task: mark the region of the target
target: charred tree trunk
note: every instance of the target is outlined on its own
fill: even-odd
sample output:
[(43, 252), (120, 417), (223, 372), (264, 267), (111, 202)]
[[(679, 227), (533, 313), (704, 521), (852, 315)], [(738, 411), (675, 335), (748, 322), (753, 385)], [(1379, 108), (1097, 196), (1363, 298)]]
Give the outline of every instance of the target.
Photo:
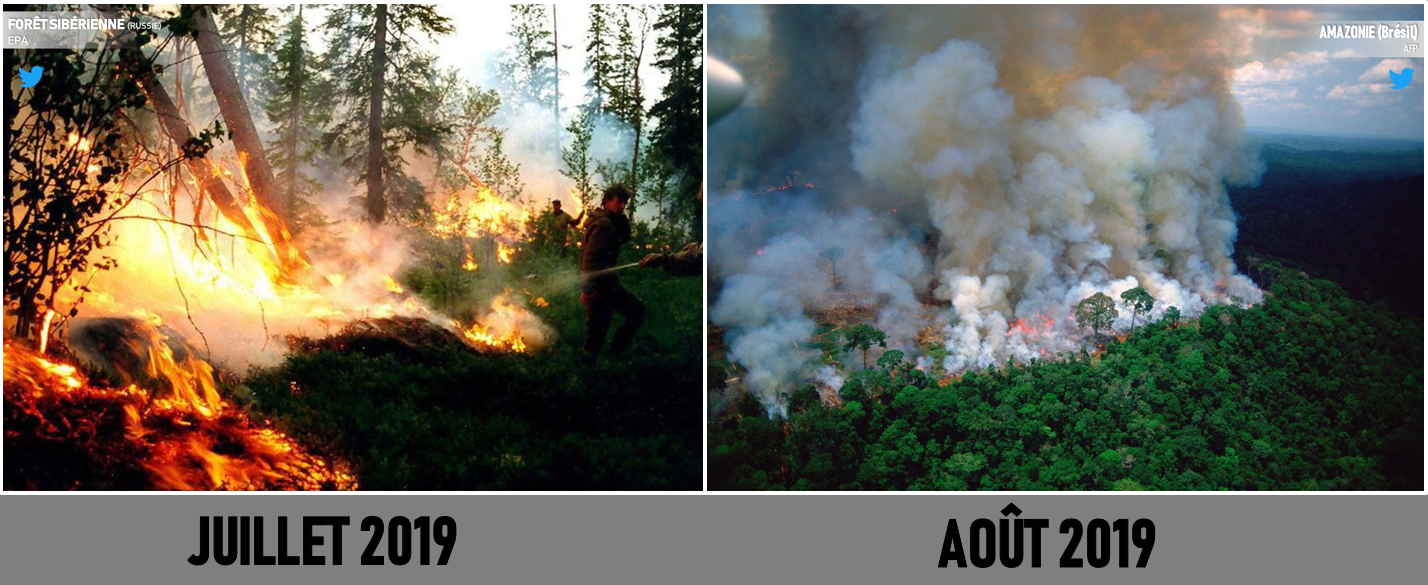
[(224, 119), (228, 126), (240, 155), (244, 172), (258, 202), (276, 212), (279, 217), (286, 217), (289, 211), (280, 205), (279, 190), (241, 89), (228, 60), (221, 38), (207, 8), (195, 11), (194, 23), (197, 30), (196, 40), (210, 85)]
[[(199, 183), (200, 189), (215, 205), (222, 215), (240, 229), (243, 234), (255, 236), (259, 233), (227, 186), (206, 160), (189, 156), (184, 162), (190, 173)], [(194, 138), (188, 125), (162, 85), (152, 74), (140, 74), (139, 82), (167, 136), (181, 147)], [(274, 246), (282, 257), (278, 258), (283, 268), (282, 280), (287, 281), (301, 260), (301, 254), (293, 244), (286, 229), (278, 226), (272, 232)]]
[(369, 100), (368, 133), (367, 190), (366, 204), (369, 223), (381, 223), (385, 220), (386, 206), (383, 189), (383, 150), (382, 113), (386, 63), (387, 5), (377, 5), (376, 10), (376, 19), (374, 29), (374, 47), (372, 63), (372, 76)]

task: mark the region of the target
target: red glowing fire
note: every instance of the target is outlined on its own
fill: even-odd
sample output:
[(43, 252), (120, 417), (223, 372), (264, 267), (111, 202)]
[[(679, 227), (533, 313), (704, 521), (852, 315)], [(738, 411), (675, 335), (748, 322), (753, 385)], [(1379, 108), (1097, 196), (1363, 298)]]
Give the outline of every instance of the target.
[(308, 452), (286, 435), (252, 419), (241, 409), (219, 397), (211, 367), (196, 358), (177, 359), (162, 343), (148, 348), (148, 376), (158, 384), (165, 382), (172, 388), (163, 394), (135, 384), (124, 387), (107, 387), (93, 384), (72, 365), (53, 361), (20, 344), (5, 341), (3, 354), (8, 441), (19, 428), (34, 429), (37, 440), (74, 446), (94, 457), (96, 467), (124, 466), (126, 462), (142, 470), (152, 490), (198, 490), (355, 489), (358, 484), (342, 462), (329, 461)]
[(1038, 336), (1052, 333), (1056, 322), (1055, 319), (1038, 312), (1033, 316), (1028, 318), (1015, 320), (1011, 323), (1006, 333), (1009, 336), (1016, 334)]

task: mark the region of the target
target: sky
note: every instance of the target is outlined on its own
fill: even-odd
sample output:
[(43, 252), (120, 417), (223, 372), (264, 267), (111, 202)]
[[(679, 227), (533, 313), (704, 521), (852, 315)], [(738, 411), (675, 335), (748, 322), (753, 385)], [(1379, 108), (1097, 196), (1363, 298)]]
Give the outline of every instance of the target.
[[(456, 33), (435, 38), (426, 46), (436, 56), (441, 67), (457, 69), (468, 80), (483, 88), (496, 87), (495, 65), (503, 52), (514, 45), (510, 35), (511, 13), (509, 5), (483, 2), (437, 3), (437, 13), (451, 19)], [(561, 5), (555, 9), (561, 74), (560, 81), (560, 105), (564, 116), (574, 115), (574, 108), (586, 100), (585, 52), (589, 5)], [(648, 7), (651, 31), (646, 47), (646, 57), (641, 69), (641, 78), (647, 107), (652, 104), (667, 81), (667, 76), (653, 65), (656, 37), (653, 28), (658, 5)], [(321, 28), (313, 26), (310, 40), (316, 48), (324, 46)], [(309, 6), (309, 17), (315, 22), (326, 15), (321, 6)], [(273, 5), (285, 10), (291, 5)]]
[[(493, 61), (514, 43), (510, 35), (510, 5), (482, 2), (463, 2), (437, 5), (438, 13), (452, 19), (456, 34), (438, 39), (432, 50), (443, 66), (456, 67), (469, 79), (483, 87), (495, 86)], [(561, 109), (569, 116), (574, 108), (586, 101), (585, 66), (589, 5), (556, 5), (555, 13), (559, 48)], [(652, 29), (658, 6), (648, 7), (651, 31), (641, 72), (642, 83), (648, 108), (667, 80), (667, 76), (653, 66), (656, 38)]]
[[(1320, 21), (1357, 20), (1423, 20), (1423, 5), (1394, 6), (1234, 6), (1221, 8), (1232, 59), (1232, 90), (1243, 108), (1247, 125), (1253, 130), (1284, 130), (1317, 134), (1423, 139), (1424, 122), (1423, 59), (1357, 57), (1352, 50), (1316, 45)], [(1416, 70), (1410, 85), (1402, 90), (1393, 90), (1387, 73), (1407, 67)]]
[[(1216, 7), (1218, 38), (1212, 39), (1227, 57), (1232, 90), (1242, 107), (1247, 126), (1252, 130), (1275, 130), (1324, 135), (1348, 135), (1422, 139), (1424, 124), (1424, 59), (1361, 58), (1346, 50), (1317, 47), (1320, 21), (1363, 20), (1423, 20), (1424, 10), (1421, 4), (1394, 5), (1232, 5)], [(710, 12), (710, 32), (717, 35), (723, 29), (737, 38), (722, 40), (723, 44), (755, 41), (763, 33), (757, 6), (722, 6)], [(1405, 67), (1415, 69), (1412, 84), (1401, 90), (1391, 90), (1387, 72)], [(710, 46), (716, 51), (722, 39), (714, 38)]]

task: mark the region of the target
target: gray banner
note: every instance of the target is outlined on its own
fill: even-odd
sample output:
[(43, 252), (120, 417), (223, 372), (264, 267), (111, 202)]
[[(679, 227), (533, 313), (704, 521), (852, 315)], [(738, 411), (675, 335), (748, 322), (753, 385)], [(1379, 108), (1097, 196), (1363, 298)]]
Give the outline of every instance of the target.
[[(438, 583), (791, 583), (922, 583), (1055, 581), (1069, 583), (1421, 583), (1427, 506), (1415, 495), (1185, 495), (783, 494), (564, 495), (184, 494), (87, 495), (7, 493), (0, 497), (0, 565), (6, 583), (245, 583), (274, 581), (344, 584), (407, 582)], [(301, 516), (342, 515), (353, 519), (343, 532), (343, 566), (191, 566), (186, 559), (198, 551), (201, 515), (263, 515), (266, 553), (276, 553), (276, 516), (290, 516), (288, 552), (301, 556)], [(448, 566), (420, 566), (414, 558), (407, 566), (362, 566), (359, 559), (372, 534), (359, 528), (366, 515), (452, 516), (459, 528)], [(1107, 567), (1062, 568), (1058, 565), (1070, 537), (1057, 529), (1067, 517), (1088, 525), (1094, 519), (1151, 519), (1157, 535), (1145, 568), (1134, 567), (1140, 548), (1129, 545), (1129, 568), (1118, 567), (1118, 533), (1110, 533)], [(1046, 518), (1050, 527), (1042, 531), (1042, 567), (971, 566), (971, 541), (977, 519), (997, 521), (1008, 502), (1021, 508), (1021, 520)], [(968, 568), (938, 568), (949, 518), (957, 520)], [(313, 552), (330, 558), (330, 528), (314, 530), (327, 540)], [(1082, 538), (1076, 557), (1087, 559), (1087, 538)], [(388, 556), (385, 539), (376, 549)]]

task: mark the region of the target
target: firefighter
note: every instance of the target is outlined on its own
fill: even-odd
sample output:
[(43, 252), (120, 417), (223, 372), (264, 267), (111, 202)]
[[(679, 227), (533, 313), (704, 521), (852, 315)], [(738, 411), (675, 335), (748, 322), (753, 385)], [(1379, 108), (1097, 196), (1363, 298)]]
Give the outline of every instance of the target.
[(647, 255), (638, 262), (641, 267), (649, 268), (662, 267), (669, 273), (676, 276), (693, 276), (702, 273), (703, 263), (702, 243), (698, 242), (691, 242), (683, 247), (680, 251), (672, 254), (666, 254), (656, 253)]
[[(703, 255), (702, 242), (691, 242), (683, 247), (679, 252), (672, 254), (649, 254), (640, 260), (639, 265), (645, 268), (662, 267), (669, 273), (676, 276), (690, 276), (699, 275), (703, 268)], [(702, 182), (697, 198), (702, 206), (704, 189)]]
[(621, 184), (614, 184), (604, 191), (600, 207), (590, 212), (586, 222), (581, 251), (580, 267), (583, 276), (581, 300), (586, 312), (586, 335), (583, 346), (584, 358), (587, 362), (594, 361), (599, 355), (614, 313), (620, 313), (625, 320), (614, 334), (610, 347), (611, 353), (617, 355), (628, 349), (636, 332), (644, 322), (645, 306), (620, 284), (618, 275), (613, 272), (600, 273), (616, 265), (621, 245), (632, 239), (630, 222), (623, 212), (631, 196), (629, 189)]
[(570, 228), (578, 226), (586, 214), (582, 209), (580, 216), (572, 218), (569, 214), (563, 211), (561, 200), (552, 200), (550, 211), (545, 222), (546, 232), (551, 239), (552, 244), (557, 248), (561, 257), (565, 257), (568, 247), (568, 235)]

